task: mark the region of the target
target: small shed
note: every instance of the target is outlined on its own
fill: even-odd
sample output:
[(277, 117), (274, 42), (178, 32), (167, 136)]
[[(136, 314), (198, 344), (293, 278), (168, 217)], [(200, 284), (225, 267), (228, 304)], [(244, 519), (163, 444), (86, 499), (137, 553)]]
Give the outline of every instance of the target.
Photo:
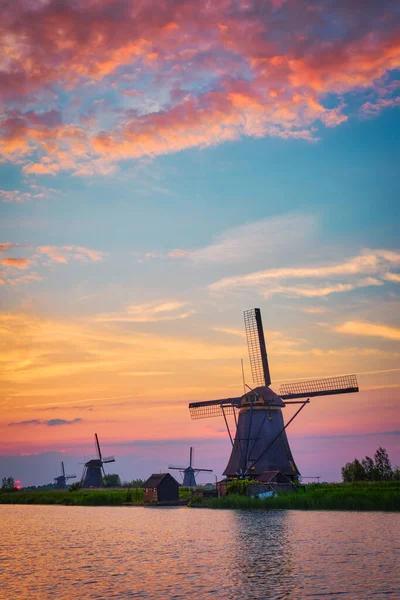
[(170, 473), (161, 473), (159, 474), (152, 474), (148, 480), (144, 483), (144, 503), (175, 503), (179, 502), (179, 489), (180, 485)]

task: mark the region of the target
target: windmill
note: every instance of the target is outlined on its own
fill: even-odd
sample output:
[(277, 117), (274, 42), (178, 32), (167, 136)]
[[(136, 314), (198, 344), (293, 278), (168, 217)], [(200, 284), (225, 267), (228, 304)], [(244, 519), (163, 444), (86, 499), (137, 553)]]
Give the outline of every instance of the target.
[(68, 479), (76, 478), (76, 475), (66, 475), (65, 472), (64, 464), (65, 463), (61, 462), (61, 472), (62, 474), (54, 478), (54, 480), (56, 483), (56, 489), (65, 489), (66, 487), (66, 483)]
[(190, 453), (189, 466), (185, 467), (169, 466), (168, 468), (172, 470), (179, 470), (183, 476), (183, 486), (190, 487), (196, 487), (196, 477), (198, 473), (203, 472), (212, 472), (212, 469), (207, 469), (195, 468), (192, 466), (193, 462), (193, 449), (194, 448), (190, 447)]
[(112, 456), (103, 458), (101, 452), (100, 446), (97, 433), (95, 433), (95, 445), (98, 458), (89, 460), (90, 461), (85, 462), (81, 480), (82, 488), (98, 487), (102, 487), (103, 481), (103, 475), (105, 475), (103, 464), (108, 463), (115, 462), (115, 458)]
[[(285, 430), (310, 400), (311, 397), (349, 393), (359, 391), (356, 375), (348, 375), (316, 380), (285, 384), (280, 386), (279, 395), (270, 389), (271, 380), (260, 309), (256, 308), (244, 312), (244, 320), (253, 382), (257, 386), (253, 389), (246, 385), (249, 390), (239, 397), (191, 403), (189, 407), (192, 419), (198, 419), (223, 415), (232, 447), (231, 455), (224, 473), (228, 478), (245, 477), (259, 478), (263, 473), (280, 472), (292, 481), (296, 480), (300, 474), (293, 458)], [(281, 409), (290, 404), (300, 404), (300, 407), (285, 425)], [(236, 434), (232, 436), (226, 415), (234, 415)]]

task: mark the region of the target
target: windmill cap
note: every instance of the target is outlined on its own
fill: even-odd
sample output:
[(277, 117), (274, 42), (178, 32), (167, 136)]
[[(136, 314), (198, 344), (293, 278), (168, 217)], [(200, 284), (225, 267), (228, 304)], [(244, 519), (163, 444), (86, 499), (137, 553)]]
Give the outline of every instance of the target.
[(259, 386), (248, 392), (241, 397), (241, 406), (251, 405), (251, 402), (255, 406), (264, 404), (270, 406), (280, 407), (284, 407), (285, 405), (281, 398), (267, 386)]

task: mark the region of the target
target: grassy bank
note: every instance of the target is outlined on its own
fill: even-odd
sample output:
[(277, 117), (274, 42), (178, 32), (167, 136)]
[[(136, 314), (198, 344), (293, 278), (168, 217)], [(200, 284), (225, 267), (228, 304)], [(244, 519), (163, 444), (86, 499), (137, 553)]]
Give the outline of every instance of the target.
[(309, 510), (341, 510), (364, 511), (400, 511), (400, 482), (387, 482), (383, 483), (331, 484), (323, 484), (307, 485), (306, 490), (288, 494), (282, 494), (274, 498), (268, 498), (261, 500), (244, 496), (232, 495), (219, 498), (211, 498), (207, 499), (197, 498), (191, 500), (190, 505), (196, 507), (227, 509), (286, 509)]
[[(82, 490), (71, 492), (68, 490), (46, 490), (26, 491), (22, 490), (7, 492), (0, 492), (0, 504), (32, 504), (65, 505), (100, 506), (120, 506), (125, 503), (142, 504), (144, 500), (144, 493), (143, 489), (138, 488), (134, 489), (110, 489)], [(180, 488), (180, 499), (187, 498), (190, 494), (187, 488)]]

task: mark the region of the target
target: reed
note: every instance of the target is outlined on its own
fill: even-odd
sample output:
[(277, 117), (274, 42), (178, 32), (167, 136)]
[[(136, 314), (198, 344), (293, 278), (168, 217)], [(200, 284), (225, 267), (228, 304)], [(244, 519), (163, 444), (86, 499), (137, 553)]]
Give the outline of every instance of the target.
[[(27, 491), (22, 490), (12, 491), (0, 491), (0, 504), (35, 504), (58, 505), (106, 506), (120, 506), (126, 503), (137, 504), (143, 504), (144, 500), (144, 490), (141, 488), (123, 488), (119, 489), (82, 489), (78, 491), (60, 490), (55, 489)], [(191, 493), (190, 488), (180, 488), (180, 499), (187, 498)]]
[(400, 511), (400, 482), (382, 482), (381, 483), (347, 484), (330, 484), (310, 485), (306, 486), (305, 491), (300, 491), (296, 493), (281, 494), (273, 498), (260, 499), (239, 495), (231, 495), (219, 498), (193, 498), (189, 506), (222, 509), (263, 509), (330, 510), (373, 511)]

